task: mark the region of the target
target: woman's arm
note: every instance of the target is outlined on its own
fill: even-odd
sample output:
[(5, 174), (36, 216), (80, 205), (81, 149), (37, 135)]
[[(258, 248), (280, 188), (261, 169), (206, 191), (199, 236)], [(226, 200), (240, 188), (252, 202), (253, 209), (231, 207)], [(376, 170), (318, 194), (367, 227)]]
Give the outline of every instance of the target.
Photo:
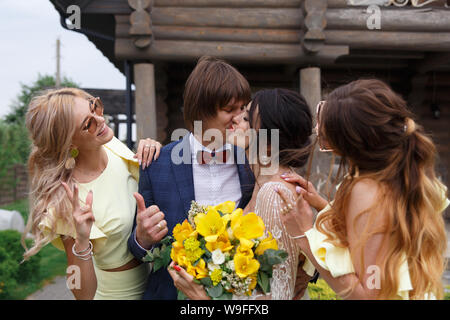
[[(80, 207), (78, 194), (78, 188), (75, 184), (73, 192), (68, 185), (63, 182), (62, 184), (66, 191), (68, 197), (72, 203), (73, 210), (72, 214), (76, 231), (76, 240), (70, 237), (63, 239), (63, 241), (67, 257), (68, 266), (76, 266), (79, 268), (80, 284), (79, 288), (75, 288), (71, 290), (77, 300), (81, 299), (85, 300), (94, 298), (97, 287), (97, 281), (91, 255), (85, 256), (92, 249), (89, 238), (92, 226), (95, 220), (92, 210), (93, 196), (92, 191), (89, 191), (85, 201), (85, 206)], [(74, 251), (79, 253), (83, 252), (82, 257), (76, 257), (73, 252)]]
[[(376, 234), (370, 237), (361, 250), (357, 250), (357, 245), (361, 238), (365, 232), (371, 232), (382, 225), (384, 215), (380, 212), (377, 218), (373, 221), (368, 221), (369, 213), (359, 214), (370, 208), (375, 201), (377, 189), (375, 184), (365, 181), (361, 181), (354, 186), (349, 203), (349, 209), (346, 215), (347, 232), (350, 252), (354, 252), (353, 264), (356, 273), (344, 275), (336, 278), (332, 276), (330, 272), (322, 267), (316, 260), (312, 252), (307, 237), (302, 237), (296, 240), (298, 244), (316, 268), (323, 278), (335, 292), (342, 294), (354, 287), (352, 291), (344, 296), (345, 299), (375, 299), (379, 292), (379, 288), (373, 286), (368, 277), (378, 276), (373, 273), (373, 268), (367, 269), (371, 266), (376, 266), (376, 258), (380, 251), (386, 248), (382, 248), (383, 234)], [(307, 202), (300, 196), (296, 207), (286, 214), (282, 215), (282, 219), (289, 233), (293, 236), (298, 236), (302, 235), (313, 226), (313, 214)], [(362, 280), (358, 277), (361, 269), (361, 255), (364, 255), (364, 263)], [(368, 230), (365, 228), (370, 222)], [(355, 220), (357, 225), (352, 226)]]
[(75, 283), (80, 283), (79, 288), (75, 288), (71, 289), (72, 292), (77, 300), (90, 300), (94, 298), (97, 287), (97, 281), (94, 268), (92, 259), (85, 261), (73, 255), (72, 250), (73, 245), (75, 244), (75, 249), (78, 253), (84, 250), (89, 247), (89, 239), (81, 241), (75, 240), (70, 237), (61, 240), (63, 241), (67, 257), (67, 266), (75, 266), (79, 268), (73, 276), (81, 276), (80, 281), (75, 281)]

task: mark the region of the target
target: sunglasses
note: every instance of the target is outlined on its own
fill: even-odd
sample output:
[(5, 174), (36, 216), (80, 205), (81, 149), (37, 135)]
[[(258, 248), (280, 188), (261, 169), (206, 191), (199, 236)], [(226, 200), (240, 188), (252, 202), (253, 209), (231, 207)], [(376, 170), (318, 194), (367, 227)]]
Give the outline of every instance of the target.
[(331, 152), (334, 150), (329, 148), (324, 148), (322, 142), (323, 139), (320, 137), (319, 132), (319, 124), (321, 111), (324, 105), (325, 105), (325, 101), (319, 101), (316, 108), (316, 117), (317, 121), (316, 130), (316, 134), (318, 139), (319, 147), (319, 151), (324, 152)]
[(94, 116), (103, 117), (104, 107), (102, 102), (99, 97), (97, 97), (95, 98), (88, 99), (90, 111), (91, 111), (92, 115), (84, 121), (85, 125), (82, 127), (82, 131), (87, 131), (92, 134), (96, 132), (98, 125), (98, 119)]

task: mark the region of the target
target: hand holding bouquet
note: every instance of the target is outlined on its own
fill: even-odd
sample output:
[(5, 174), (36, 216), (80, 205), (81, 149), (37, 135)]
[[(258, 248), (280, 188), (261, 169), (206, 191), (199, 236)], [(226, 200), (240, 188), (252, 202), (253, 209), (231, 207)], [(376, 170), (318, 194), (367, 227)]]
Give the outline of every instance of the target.
[(274, 265), (281, 263), (287, 258), (287, 252), (278, 249), (277, 243), (270, 233), (268, 237), (264, 236), (265, 227), (262, 219), (252, 212), (244, 215), (242, 209), (235, 209), (235, 202), (228, 201), (215, 206), (202, 206), (193, 201), (189, 213), (188, 219), (181, 224), (177, 224), (173, 230), (174, 240), (170, 245), (167, 238), (163, 241), (165, 247), (157, 253), (162, 257), (155, 260), (165, 260), (157, 265), (168, 265), (167, 254), (170, 249), (170, 258), (177, 264), (182, 267), (200, 283), (204, 286), (209, 296), (214, 299), (231, 299), (233, 294), (238, 296), (251, 295), (253, 290), (256, 289), (265, 293), (270, 292), (270, 281)]

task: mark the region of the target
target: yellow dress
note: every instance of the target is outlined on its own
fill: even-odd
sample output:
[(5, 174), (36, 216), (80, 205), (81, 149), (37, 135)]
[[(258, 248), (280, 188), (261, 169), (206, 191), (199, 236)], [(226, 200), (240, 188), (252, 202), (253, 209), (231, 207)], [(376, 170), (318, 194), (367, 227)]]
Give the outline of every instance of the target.
[[(134, 257), (128, 249), (127, 242), (128, 238), (131, 233), (135, 214), (136, 203), (133, 193), (138, 191), (138, 183), (139, 167), (137, 162), (133, 157), (133, 153), (122, 143), (115, 138), (104, 146), (108, 159), (107, 166), (101, 175), (89, 183), (79, 183), (79, 202), (83, 204), (89, 190), (93, 190), (93, 212), (95, 220), (91, 230), (90, 238), (93, 244), (93, 260), (97, 281), (97, 289), (94, 299), (141, 299), (146, 285), (149, 268), (148, 264), (142, 264), (129, 270), (116, 272), (108, 272), (103, 270), (118, 268), (131, 261)], [(76, 239), (76, 232), (61, 220), (57, 220), (55, 234), (52, 244), (59, 249), (65, 250), (60, 236), (69, 236)], [(44, 233), (51, 234), (51, 222), (55, 213), (51, 208), (39, 226)]]
[[(349, 248), (345, 247), (337, 247), (326, 241), (327, 237), (326, 235), (317, 230), (315, 223), (313, 228), (305, 232), (306, 237), (308, 240), (311, 251), (317, 263), (331, 274), (334, 278), (353, 273), (355, 272), (351, 257)], [(410, 277), (406, 255), (404, 255), (404, 260), (399, 269), (399, 285), (397, 295), (404, 300), (409, 300), (409, 291), (413, 289)], [(315, 267), (307, 257), (303, 267), (303, 268), (306, 273), (311, 276), (314, 275)], [(443, 206), (439, 213), (442, 213), (450, 203), (449, 199), (445, 198), (446, 190), (443, 190)], [(331, 208), (329, 204), (318, 213), (317, 217)], [(426, 297), (428, 299), (435, 299), (435, 295), (431, 294)]]

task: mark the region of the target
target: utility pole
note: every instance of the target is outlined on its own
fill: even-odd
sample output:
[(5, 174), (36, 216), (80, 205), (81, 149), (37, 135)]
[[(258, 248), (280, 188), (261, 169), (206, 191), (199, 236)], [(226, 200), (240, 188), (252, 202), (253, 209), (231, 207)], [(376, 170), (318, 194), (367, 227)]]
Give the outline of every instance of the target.
[(57, 38), (56, 43), (56, 71), (55, 84), (56, 88), (59, 88), (61, 86), (60, 71), (60, 40), (61, 39)]

